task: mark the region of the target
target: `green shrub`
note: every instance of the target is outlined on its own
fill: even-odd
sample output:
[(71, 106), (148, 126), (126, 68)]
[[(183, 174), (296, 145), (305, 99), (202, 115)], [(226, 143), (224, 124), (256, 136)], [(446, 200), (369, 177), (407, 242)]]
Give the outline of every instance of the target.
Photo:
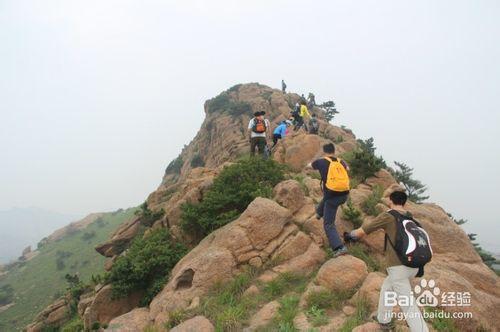
[(382, 157), (375, 156), (375, 150), (373, 138), (371, 138), (367, 140), (358, 140), (358, 146), (355, 150), (344, 153), (342, 156), (346, 161), (349, 165), (350, 169), (350, 175), (353, 177), (358, 178), (361, 182), (372, 176), (381, 169), (386, 167), (386, 164)]
[(91, 328), (92, 331), (95, 331), (100, 329), (101, 327), (101, 326), (100, 322), (96, 321), (97, 322), (92, 323)]
[(172, 174), (180, 174), (180, 172), (184, 162), (181, 156), (179, 155), (176, 159), (172, 160), (167, 167), (165, 172), (167, 175)]
[(81, 237), (82, 240), (84, 241), (88, 241), (95, 237), (96, 235), (95, 231), (88, 231), (90, 232), (85, 232)]
[(112, 285), (112, 293), (115, 298), (127, 296), (132, 292), (138, 290), (145, 291), (146, 295), (143, 300), (143, 304), (148, 304), (161, 288), (160, 284), (163, 285), (167, 278), (171, 270), (180, 259), (184, 256), (187, 251), (186, 247), (179, 243), (175, 243), (169, 233), (167, 229), (158, 229), (153, 231), (145, 237), (137, 237), (132, 243), (126, 255), (119, 257), (113, 265), (105, 280)]
[(429, 196), (424, 196), (425, 191), (427, 191), (427, 187), (420, 181), (413, 178), (413, 169), (404, 163), (395, 161), (394, 162), (398, 169), (390, 169), (391, 173), (397, 181), (403, 184), (407, 191), (410, 200), (416, 203), (421, 203), (429, 198)]
[(204, 236), (216, 229), (225, 225), (238, 217), (256, 197), (271, 197), (273, 188), (276, 184), (284, 179), (283, 170), (283, 166), (272, 160), (264, 160), (261, 158), (248, 158), (240, 161), (232, 165), (225, 167), (220, 174), (216, 177), (212, 186), (208, 189), (200, 203), (196, 204), (187, 203), (182, 206), (181, 225), (186, 232), (200, 236)]
[(147, 202), (144, 202), (144, 203), (140, 205), (140, 210), (135, 211), (135, 215), (140, 217), (141, 221), (141, 222), (144, 226), (151, 227), (154, 223), (156, 221), (160, 219), (164, 214), (165, 213), (163, 209), (162, 209), (158, 211), (153, 211), (149, 209)]
[(63, 332), (79, 332), (84, 330), (84, 325), (81, 319), (78, 315), (75, 315), (74, 318), (63, 326), (61, 327), (60, 331)]
[(346, 205), (342, 206), (343, 218), (351, 222), (355, 228), (361, 227), (362, 223), (361, 213), (354, 205), (351, 199), (348, 199)]
[(201, 167), (205, 166), (205, 163), (203, 159), (199, 153), (196, 153), (193, 157), (190, 163), (190, 164), (192, 168)]
[(235, 116), (247, 113), (247, 114), (251, 114), (252, 111), (251, 106), (249, 103), (239, 101), (235, 101), (231, 99), (227, 92), (224, 92), (219, 95), (215, 97), (208, 101), (208, 105), (207, 110), (209, 114), (217, 112), (223, 113), (227, 113)]
[(5, 305), (11, 303), (14, 295), (14, 290), (11, 285), (8, 284), (1, 287), (0, 288), (0, 306)]
[(361, 206), (364, 212), (369, 215), (373, 216), (377, 216), (381, 211), (377, 208), (377, 204), (381, 202), (381, 199), (383, 195), (383, 188), (379, 185), (375, 185), (373, 188), (372, 192), (362, 204)]

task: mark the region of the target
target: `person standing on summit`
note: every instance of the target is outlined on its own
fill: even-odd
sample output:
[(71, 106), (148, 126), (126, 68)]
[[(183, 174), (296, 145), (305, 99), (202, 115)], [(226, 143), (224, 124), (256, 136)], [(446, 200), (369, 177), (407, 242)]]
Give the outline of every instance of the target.
[(284, 80), (282, 78), (281, 85), (282, 87), (282, 91), (285, 95), (287, 86)]
[(334, 253), (334, 258), (347, 253), (347, 248), (343, 243), (337, 231), (335, 224), (335, 220), (338, 208), (347, 201), (350, 189), (350, 183), (348, 173), (349, 169), (346, 163), (339, 158), (335, 157), (335, 147), (333, 143), (323, 145), (324, 157), (316, 160), (308, 166), (320, 172), (323, 194), (323, 198), (317, 207), (317, 219), (323, 218), (324, 222), (324, 229), (328, 239), (330, 246)]
[(267, 136), (270, 131), (270, 121), (264, 118), (265, 112), (263, 111), (259, 111), (254, 113), (254, 118), (251, 119), (249, 123), (248, 128), (250, 144), (251, 156), (255, 155), (256, 148), (258, 148), (260, 155), (264, 155), (267, 144)]

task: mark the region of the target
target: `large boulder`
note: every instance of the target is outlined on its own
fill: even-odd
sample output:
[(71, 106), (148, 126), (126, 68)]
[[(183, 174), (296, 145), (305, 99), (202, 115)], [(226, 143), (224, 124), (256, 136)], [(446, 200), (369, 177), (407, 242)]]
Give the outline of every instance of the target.
[(171, 329), (170, 332), (213, 332), (215, 329), (211, 322), (207, 318), (203, 316), (197, 316), (190, 319)]
[(315, 280), (315, 283), (333, 291), (347, 291), (355, 288), (362, 283), (368, 274), (367, 266), (363, 261), (355, 257), (348, 255), (346, 255), (331, 259), (324, 264), (319, 270)]
[(281, 306), (278, 301), (272, 301), (263, 306), (250, 320), (249, 327), (244, 331), (254, 331), (261, 327), (268, 325), (273, 319), (277, 315), (278, 311)]
[(139, 231), (141, 223), (140, 217), (137, 217), (121, 225), (114, 233), (109, 240), (102, 244), (96, 246), (95, 250), (102, 255), (106, 257), (113, 257), (120, 254), (127, 248), (128, 244), (132, 241)]
[(275, 151), (274, 158), (280, 162), (285, 163), (291, 167), (295, 171), (300, 171), (316, 157), (320, 155), (321, 151), (321, 147), (324, 140), (318, 136), (314, 135), (296, 134), (284, 139), (282, 143)]
[[(203, 296), (213, 287), (215, 283), (231, 279), (239, 272), (238, 266), (248, 264), (252, 259), (255, 263), (257, 256), (262, 263), (268, 261), (276, 250), (292, 236), (297, 232), (297, 227), (289, 224), (290, 212), (275, 202), (265, 198), (257, 198), (251, 203), (243, 214), (235, 221), (217, 230), (209, 235), (177, 264), (172, 271), (170, 280), (164, 289), (150, 304), (152, 318), (165, 311), (169, 312), (181, 308), (186, 308), (191, 302), (194, 297)], [(294, 251), (290, 248), (283, 247), (283, 252), (289, 253)]]
[(114, 299), (112, 295), (112, 289), (111, 285), (106, 285), (98, 291), (93, 299), (91, 304), (88, 304), (84, 312), (83, 319), (85, 328), (90, 328), (94, 322), (98, 322), (102, 324), (108, 324), (112, 319), (128, 312), (138, 306), (143, 296), (141, 292), (134, 293), (126, 297)]
[(105, 331), (118, 332), (131, 332), (142, 331), (152, 323), (149, 316), (149, 310), (146, 308), (137, 308), (125, 314), (115, 318), (111, 320), (108, 327)]
[(370, 309), (373, 311), (377, 309), (378, 305), (380, 290), (383, 282), (386, 276), (379, 272), (370, 272), (359, 289), (356, 293), (351, 300), (351, 303), (355, 303), (358, 298), (366, 298), (370, 306)]
[(299, 210), (304, 204), (305, 197), (302, 189), (299, 183), (295, 180), (287, 180), (282, 182), (275, 186), (274, 191), (274, 200), (283, 206), (287, 208), (293, 213)]
[(71, 316), (71, 312), (67, 298), (64, 297), (57, 300), (53, 303), (48, 306), (41, 312), (37, 315), (33, 323), (26, 327), (27, 332), (38, 332), (43, 331), (46, 327), (53, 326), (60, 326), (69, 320)]

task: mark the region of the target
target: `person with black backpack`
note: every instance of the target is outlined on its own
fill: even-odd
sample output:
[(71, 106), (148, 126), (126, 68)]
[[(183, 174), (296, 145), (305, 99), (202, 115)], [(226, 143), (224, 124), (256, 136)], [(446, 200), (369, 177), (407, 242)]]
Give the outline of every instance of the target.
[(266, 152), (267, 140), (266, 140), (268, 133), (270, 130), (270, 123), (268, 119), (264, 119), (265, 111), (254, 112), (254, 118), (251, 119), (248, 126), (250, 145), (251, 155), (255, 155), (256, 148), (258, 148), (260, 154), (264, 156)]
[(404, 314), (411, 332), (427, 332), (428, 328), (413, 296), (410, 282), (410, 278), (423, 276), (423, 266), (432, 259), (432, 250), (428, 234), (404, 207), (408, 197), (404, 191), (395, 191), (390, 196), (390, 210), (381, 214), (371, 221), (364, 222), (361, 227), (348, 233), (344, 233), (344, 242), (350, 242), (357, 241), (366, 235), (380, 229), (385, 230), (385, 253), (388, 276), (384, 280), (381, 288), (378, 309), (377, 320), (382, 330), (391, 330), (392, 308), (387, 299), (391, 292), (394, 298), (405, 298), (408, 305), (399, 304)]

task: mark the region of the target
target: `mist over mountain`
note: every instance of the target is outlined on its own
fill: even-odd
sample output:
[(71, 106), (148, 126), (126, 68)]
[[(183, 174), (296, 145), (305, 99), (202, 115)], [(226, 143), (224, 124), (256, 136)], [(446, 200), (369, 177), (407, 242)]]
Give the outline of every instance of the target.
[(48, 235), (58, 228), (68, 224), (77, 218), (75, 216), (49, 211), (37, 207), (17, 208), (0, 211), (0, 264), (4, 264), (15, 259), (21, 255), (22, 250), (28, 246), (36, 247), (36, 245), (43, 237)]

